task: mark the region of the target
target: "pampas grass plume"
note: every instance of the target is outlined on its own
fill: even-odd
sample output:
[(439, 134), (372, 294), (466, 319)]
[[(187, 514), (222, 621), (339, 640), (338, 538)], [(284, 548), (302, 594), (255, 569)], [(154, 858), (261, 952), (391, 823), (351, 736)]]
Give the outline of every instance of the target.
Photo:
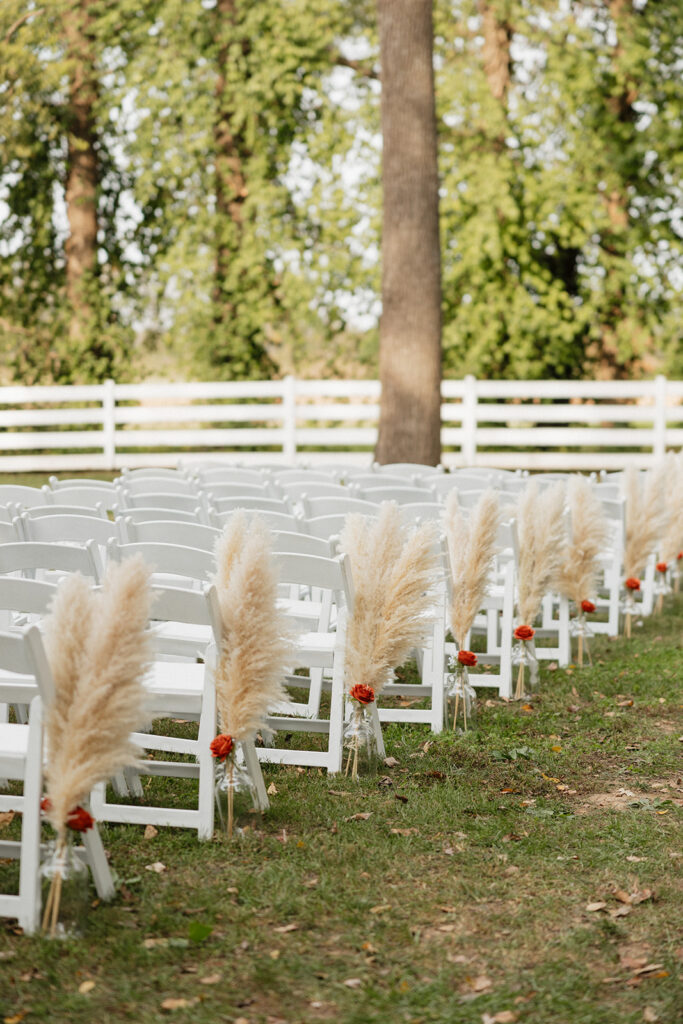
[(485, 596), (491, 564), (496, 552), (496, 537), (500, 519), (499, 499), (495, 491), (489, 490), (482, 495), (467, 521), (464, 517), (455, 487), (448, 495), (446, 504), (445, 527), (448, 549), (452, 584), (451, 627), (454, 638), (459, 648), (463, 649), (467, 636)]
[(543, 597), (556, 584), (563, 558), (565, 535), (563, 516), (565, 490), (561, 483), (553, 484), (543, 490), (532, 480), (521, 494), (518, 504), (517, 530), (519, 546), (518, 597), (518, 611), (522, 623), (531, 625), (539, 611)]
[(223, 639), (215, 673), (217, 701), (221, 729), (235, 740), (247, 740), (266, 728), (265, 719), (272, 705), (290, 700), (283, 686), (285, 668), (292, 654), (291, 630), (285, 614), (277, 605), (278, 582), (269, 529), (257, 515), (248, 519), (243, 511), (237, 511), (229, 520), (216, 546), (217, 571), (215, 581), (222, 622)]
[(644, 569), (649, 557), (656, 549), (665, 526), (666, 511), (665, 498), (665, 486), (666, 464), (662, 464), (644, 474), (632, 467), (628, 467), (624, 475), (624, 494), (626, 501), (626, 535), (624, 557), (625, 576), (639, 577)]
[(68, 813), (87, 797), (93, 785), (138, 762), (140, 750), (130, 741), (130, 734), (142, 727), (147, 718), (147, 694), (142, 680), (150, 657), (148, 625), (152, 594), (149, 584), (150, 570), (140, 555), (109, 566), (100, 592), (86, 590), (87, 584), (75, 576), (58, 588), (46, 626), (46, 648), (55, 681), (56, 698), (46, 712), (46, 729), (48, 748), (46, 787), (50, 805), (49, 818), (58, 832), (63, 832)]
[(667, 471), (665, 495), (666, 524), (664, 529), (660, 551), (661, 557), (668, 565), (676, 562), (678, 553), (683, 549), (683, 452), (667, 455)]
[(570, 478), (568, 486), (568, 502), (570, 511), (571, 533), (566, 546), (558, 582), (559, 589), (580, 609), (582, 600), (592, 598), (596, 587), (600, 556), (603, 552), (608, 535), (608, 528), (600, 500), (594, 493), (588, 480), (584, 476), (576, 475)]
[(433, 625), (428, 613), (433, 602), (432, 589), (438, 576), (439, 556), (436, 541), (436, 527), (430, 522), (411, 530), (404, 525), (397, 505), (391, 502), (382, 504), (377, 519), (353, 514), (347, 516), (339, 547), (349, 555), (355, 592), (353, 608), (347, 624), (345, 660), (345, 680), (347, 692), (354, 684), (361, 682), (372, 687), (378, 696), (394, 669), (405, 661), (413, 649), (425, 643)]

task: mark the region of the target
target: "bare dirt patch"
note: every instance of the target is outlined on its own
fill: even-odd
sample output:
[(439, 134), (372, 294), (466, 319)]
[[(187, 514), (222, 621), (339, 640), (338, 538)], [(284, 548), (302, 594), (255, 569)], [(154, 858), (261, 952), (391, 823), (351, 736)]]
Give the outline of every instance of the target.
[(639, 790), (635, 791), (623, 786), (617, 786), (614, 790), (582, 795), (576, 806), (576, 813), (581, 814), (596, 810), (625, 810), (632, 809), (635, 805), (643, 807), (649, 804), (655, 808), (664, 801), (678, 807), (683, 807), (683, 780), (676, 778), (672, 779), (653, 780), (649, 782), (649, 789), (645, 791)]

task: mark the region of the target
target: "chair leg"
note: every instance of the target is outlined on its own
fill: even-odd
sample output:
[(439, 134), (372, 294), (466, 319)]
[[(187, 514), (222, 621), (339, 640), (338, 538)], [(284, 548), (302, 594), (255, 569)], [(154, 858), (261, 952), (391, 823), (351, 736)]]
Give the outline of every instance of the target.
[(216, 733), (217, 717), (215, 686), (212, 672), (207, 670), (205, 674), (201, 713), (198, 732), (199, 789), (198, 798), (198, 809), (199, 813), (198, 840), (209, 840), (213, 837), (214, 825), (214, 767), (210, 749), (210, 745)]
[(265, 811), (270, 807), (260, 763), (254, 746), (253, 741), (243, 741), (241, 746), (244, 757), (245, 763), (255, 788), (254, 801), (254, 805), (258, 811)]
[[(9, 720), (9, 705), (6, 703), (0, 703), (0, 723), (7, 723)], [(8, 780), (0, 777), (0, 789), (8, 788)]]
[(31, 934), (39, 928), (40, 912), (40, 805), (42, 786), (42, 705), (38, 697), (31, 704), (30, 728), (24, 784), (24, 795), (22, 813), (21, 854), (19, 891), (21, 899), (21, 909), (19, 917), (19, 923), (26, 934)]
[(125, 768), (123, 774), (128, 790), (131, 796), (142, 799), (144, 797), (144, 793), (139, 773), (135, 768)]
[(381, 725), (379, 717), (379, 712), (376, 703), (373, 702), (370, 706), (370, 717), (377, 747), (378, 756), (383, 760), (386, 756), (386, 752), (383, 737)]
[(88, 861), (98, 895), (102, 900), (111, 900), (116, 892), (98, 828), (95, 824), (92, 828), (83, 833), (83, 841), (87, 854)]

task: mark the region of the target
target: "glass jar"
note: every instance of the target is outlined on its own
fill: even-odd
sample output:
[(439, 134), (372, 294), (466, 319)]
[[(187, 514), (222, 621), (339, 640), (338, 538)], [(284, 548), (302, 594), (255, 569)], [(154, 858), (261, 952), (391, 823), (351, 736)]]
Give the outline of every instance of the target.
[(349, 720), (345, 726), (343, 736), (343, 743), (346, 756), (344, 774), (354, 779), (358, 779), (361, 774), (365, 775), (376, 773), (378, 765), (378, 753), (375, 733), (368, 709), (369, 705), (354, 702)]
[(236, 793), (247, 793), (253, 797), (255, 787), (245, 764), (237, 763), (232, 755), (223, 761), (216, 764), (214, 793), (221, 830), (232, 836), (234, 821), (234, 797)]
[(450, 671), (447, 677), (447, 686), (445, 690), (445, 702), (444, 713), (447, 728), (451, 728), (455, 733), (466, 733), (476, 727), (476, 691), (470, 682), (467, 667), (456, 659), (452, 659), (449, 666)]
[(40, 867), (41, 894), (43, 911), (42, 929), (45, 936), (51, 938), (67, 939), (80, 937), (85, 933), (90, 899), (88, 867), (80, 857), (74, 845), (74, 833), (69, 832), (49, 843)]

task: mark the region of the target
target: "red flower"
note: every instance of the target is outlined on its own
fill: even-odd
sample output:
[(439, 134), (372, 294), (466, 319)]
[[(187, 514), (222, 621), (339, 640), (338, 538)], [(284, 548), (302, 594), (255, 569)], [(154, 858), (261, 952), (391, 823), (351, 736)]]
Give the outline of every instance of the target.
[(666, 562), (663, 561), (656, 564), (656, 570), (661, 573), (665, 573), (667, 570), (668, 566)]
[(477, 663), (477, 657), (475, 653), (465, 650), (458, 651), (457, 660), (462, 664), (468, 666), (475, 666)]
[(73, 830), (82, 833), (92, 828), (95, 822), (92, 816), (83, 808), (78, 806), (69, 812), (66, 821), (67, 826)]
[(582, 600), (581, 605), (581, 610), (586, 613), (592, 613), (596, 611), (596, 605), (592, 601), (588, 600)]
[(677, 555), (677, 560), (679, 560), (683, 559), (683, 551), (680, 551)]
[(47, 813), (52, 809), (52, 803), (48, 797), (43, 797), (40, 803), (40, 808), (42, 812)]
[(213, 757), (223, 761), (231, 754), (233, 747), (233, 741), (232, 737), (226, 734), (218, 734), (210, 744), (211, 753)]
[(638, 578), (630, 577), (625, 580), (625, 587), (632, 591), (640, 591), (640, 582)]
[(535, 634), (535, 630), (531, 627), (527, 625), (520, 625), (515, 629), (513, 634), (516, 639), (524, 641), (532, 639)]
[(361, 704), (367, 705), (373, 702), (375, 698), (375, 693), (373, 688), (365, 684), (360, 683), (355, 685), (350, 689), (349, 694), (350, 698), (357, 700)]

